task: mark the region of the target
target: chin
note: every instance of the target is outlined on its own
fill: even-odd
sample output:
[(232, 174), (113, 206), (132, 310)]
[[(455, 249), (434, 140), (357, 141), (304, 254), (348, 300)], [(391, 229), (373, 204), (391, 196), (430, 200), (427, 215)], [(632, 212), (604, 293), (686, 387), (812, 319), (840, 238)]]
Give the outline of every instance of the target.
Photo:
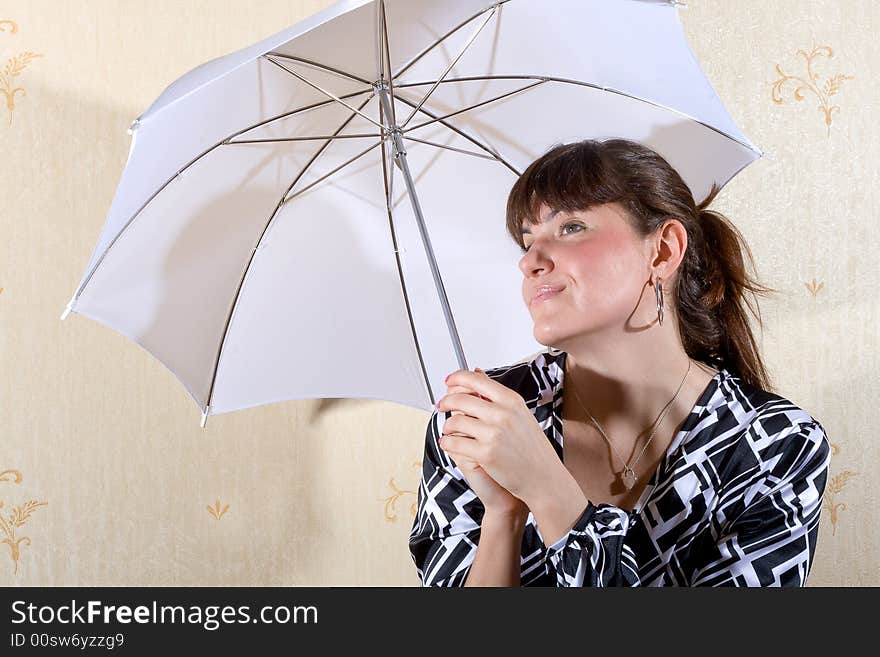
[(565, 339), (565, 337), (557, 332), (533, 330), (533, 336), (536, 341), (546, 347), (551, 346), (555, 348), (561, 348), (560, 345)]

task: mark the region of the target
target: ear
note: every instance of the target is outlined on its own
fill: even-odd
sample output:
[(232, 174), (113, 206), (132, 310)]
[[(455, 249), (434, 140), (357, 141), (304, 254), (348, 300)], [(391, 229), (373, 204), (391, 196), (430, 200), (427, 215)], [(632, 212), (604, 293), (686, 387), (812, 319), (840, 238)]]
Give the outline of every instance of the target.
[(687, 233), (682, 223), (677, 219), (669, 218), (654, 234), (650, 241), (652, 250), (651, 269), (663, 282), (671, 279), (677, 270), (685, 254), (688, 242)]

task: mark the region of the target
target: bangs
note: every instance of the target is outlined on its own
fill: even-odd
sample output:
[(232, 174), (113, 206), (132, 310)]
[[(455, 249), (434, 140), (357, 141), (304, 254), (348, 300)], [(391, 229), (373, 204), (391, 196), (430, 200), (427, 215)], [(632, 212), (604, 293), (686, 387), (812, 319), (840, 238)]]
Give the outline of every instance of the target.
[(507, 230), (517, 244), (523, 248), (522, 228), (539, 224), (539, 211), (541, 204), (546, 204), (551, 210), (564, 211), (584, 211), (593, 206), (624, 200), (627, 196), (622, 178), (609, 161), (602, 157), (599, 143), (591, 140), (556, 146), (531, 164), (516, 181), (509, 194), (506, 211)]

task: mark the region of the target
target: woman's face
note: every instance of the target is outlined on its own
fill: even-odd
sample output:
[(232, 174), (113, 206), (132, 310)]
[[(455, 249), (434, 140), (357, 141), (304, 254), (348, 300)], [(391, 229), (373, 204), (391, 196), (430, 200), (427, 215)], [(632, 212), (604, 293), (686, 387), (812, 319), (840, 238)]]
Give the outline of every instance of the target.
[[(643, 294), (651, 277), (649, 241), (639, 237), (624, 217), (624, 210), (619, 204), (611, 203), (576, 212), (562, 211), (554, 212), (543, 203), (539, 209), (540, 225), (523, 227), (523, 242), (527, 249), (518, 264), (523, 273), (522, 295), (534, 322), (534, 337), (541, 344), (560, 347), (566, 338), (591, 333), (621, 334), (628, 325), (642, 326), (650, 322), (651, 313), (656, 318), (655, 294)], [(563, 289), (548, 298), (532, 300), (543, 284)], [(641, 318), (633, 316), (637, 310), (643, 314)]]

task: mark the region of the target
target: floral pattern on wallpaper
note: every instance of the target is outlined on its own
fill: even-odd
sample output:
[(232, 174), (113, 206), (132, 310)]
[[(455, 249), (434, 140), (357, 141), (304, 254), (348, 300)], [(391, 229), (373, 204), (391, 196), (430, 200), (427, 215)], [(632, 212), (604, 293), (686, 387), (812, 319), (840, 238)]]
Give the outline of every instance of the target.
[[(35, 500), (30, 500), (20, 505), (12, 507), (7, 517), (4, 502), (0, 499), (0, 530), (4, 537), (0, 543), (8, 545), (11, 551), (11, 557), (14, 564), (14, 574), (18, 574), (18, 568), (21, 555), (21, 544), (28, 546), (32, 544), (28, 536), (19, 535), (18, 531), (29, 519), (32, 514), (38, 507), (47, 505), (47, 502), (39, 502)], [(0, 483), (22, 484), (23, 476), (19, 470), (8, 469), (0, 472)]]
[(814, 277), (810, 283), (803, 283), (813, 298), (817, 297), (818, 295), (824, 287), (824, 282), (817, 282)]
[[(18, 79), (34, 58), (44, 57), (44, 55), (27, 50), (16, 53), (8, 58), (0, 75), (0, 91), (5, 97), (10, 127), (13, 122), (16, 94), (26, 95), (25, 89), (21, 86), (17, 86)], [(0, 34), (11, 36), (17, 34), (19, 30), (18, 25), (10, 19), (0, 19)], [(5, 46), (5, 38), (0, 45)]]
[(207, 507), (208, 512), (216, 519), (218, 520), (227, 512), (229, 508), (229, 504), (222, 506), (220, 501), (218, 498), (213, 506), (209, 505)]
[[(398, 500), (402, 497), (408, 495), (412, 495), (414, 499), (409, 509), (410, 519), (414, 518), (417, 512), (417, 490), (403, 489), (399, 488), (396, 484), (392, 476), (389, 482), (390, 486), (394, 492), (389, 497), (383, 498), (385, 505), (384, 515), (387, 522), (396, 522), (398, 518), (396, 511), (396, 505)], [(422, 462), (416, 461), (412, 465), (417, 468), (421, 468)]]
[[(829, 478), (823, 496), (823, 510), (828, 514), (832, 527), (832, 535), (836, 535), (836, 528), (838, 520), (838, 512), (848, 509), (845, 503), (837, 501), (837, 496), (843, 491), (850, 479), (859, 475), (861, 473), (845, 470)], [(831, 442), (832, 456), (837, 455), (840, 450), (839, 446)]]
[(773, 83), (771, 94), (773, 101), (777, 104), (784, 104), (783, 88), (789, 80), (797, 85), (794, 90), (794, 97), (796, 101), (802, 101), (807, 98), (806, 93), (810, 93), (819, 101), (817, 107), (826, 127), (826, 136), (830, 136), (830, 129), (833, 122), (833, 113), (840, 110), (839, 105), (832, 105), (830, 98), (836, 95), (845, 81), (854, 79), (854, 76), (839, 73), (823, 78), (813, 69), (822, 56), (830, 60), (834, 56), (832, 48), (826, 45), (813, 46), (809, 52), (799, 48), (796, 53), (803, 58), (804, 75), (790, 75), (784, 72), (780, 64), (776, 64), (776, 71), (780, 77)]
[[(21, 530), (38, 508), (49, 503), (30, 499), (19, 505), (8, 505), (0, 498), (0, 533), (3, 537), (0, 543), (9, 547), (9, 552), (13, 565), (13, 574), (18, 574), (23, 547), (32, 545), (29, 536), (21, 534)], [(16, 94), (26, 95), (24, 88), (16, 85), (16, 80), (32, 60), (43, 55), (28, 50), (14, 55), (7, 60), (0, 76), (0, 91), (5, 96), (7, 111), (9, 115), (9, 125), (12, 125)], [(17, 34), (19, 29), (15, 22), (7, 19), (0, 19), (0, 46), (5, 46), (5, 37)], [(14, 469), (0, 470), (0, 483), (22, 484), (23, 479), (22, 473)], [(4, 289), (0, 286), (0, 295)]]

